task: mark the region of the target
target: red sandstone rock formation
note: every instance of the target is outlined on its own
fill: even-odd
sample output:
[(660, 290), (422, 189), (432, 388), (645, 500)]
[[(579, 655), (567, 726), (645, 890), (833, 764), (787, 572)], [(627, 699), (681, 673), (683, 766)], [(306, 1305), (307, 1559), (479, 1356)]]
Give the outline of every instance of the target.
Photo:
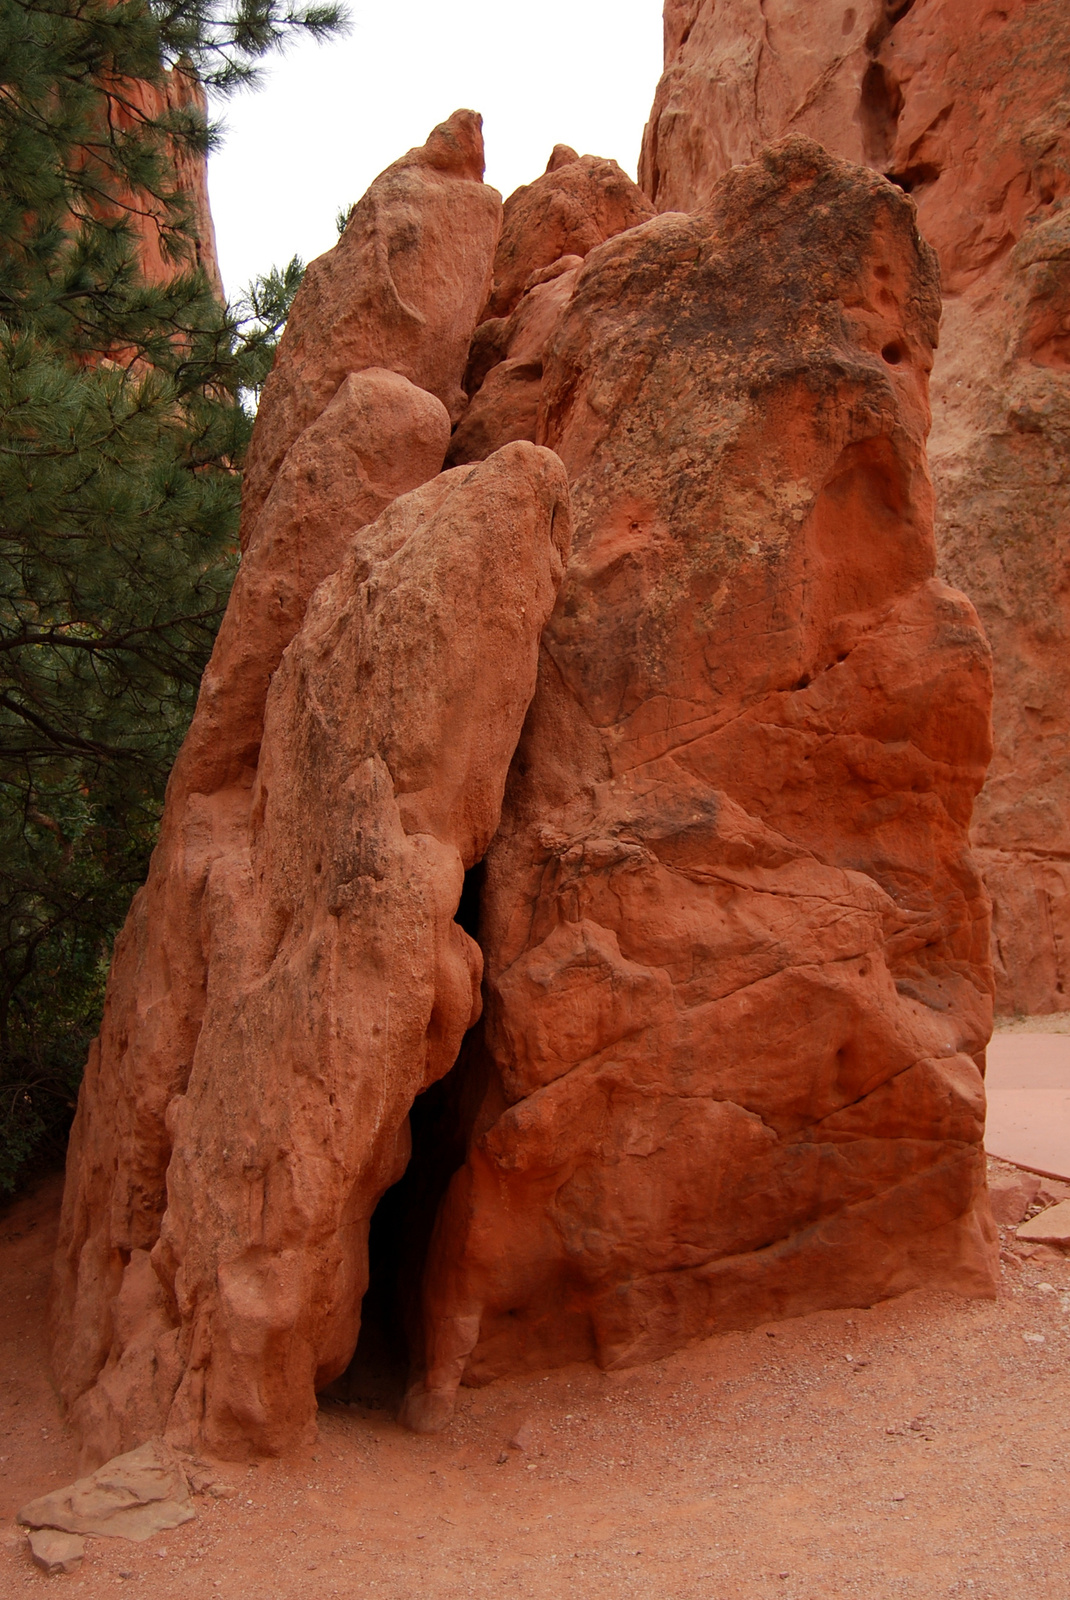
[[(464, 1137), (427, 1257), (417, 1370), (404, 1413), (420, 1429), (442, 1422), (457, 1384), (585, 1355), (626, 1366), (712, 1330), (819, 1306), (866, 1303), (925, 1280), (990, 1293), (995, 1238), (983, 1191), (981, 1059), (991, 1017), (987, 903), (966, 840), (989, 749), (987, 650), (969, 602), (934, 579), (926, 385), (939, 309), (934, 265), (896, 188), (795, 138), (724, 179), (701, 215), (655, 217), (615, 167), (557, 147), (546, 175), (510, 201), (489, 304), (499, 203), (483, 185), (477, 120), (461, 112), (373, 184), (335, 251), (311, 269), (265, 393), (247, 482), (240, 575), (174, 776), (153, 869), (122, 934), (74, 1131), (56, 1277), (56, 1369), (92, 1460), (159, 1434), (228, 1455), (282, 1451), (314, 1431), (315, 1393), (343, 1372), (358, 1338), (372, 1209), (408, 1165), (413, 1097), (450, 1075), (425, 1101), (415, 1190), (430, 1218), (457, 1120)], [(478, 946), (456, 919), (465, 871), (486, 856)], [(571, 533), (566, 471), (544, 443), (561, 452), (579, 511), (579, 539), (555, 610)], [(406, 1243), (408, 1276), (421, 1272), (423, 1220)]]
[(452, 465), (483, 459), (509, 441), (535, 439), (546, 351), (576, 282), (583, 258), (569, 253), (535, 274), (511, 316), (486, 320), (476, 331), (465, 384), (472, 389), (472, 398), (453, 435), (447, 458)]
[(922, 231), (939, 251), (946, 299), (941, 344), (932, 381), (934, 420), (929, 452), (937, 494), (937, 539), (942, 571), (974, 597), (995, 650), (995, 756), (977, 811), (974, 838), (993, 899), (998, 1009), (1037, 1012), (1070, 1008), (1070, 626), (1067, 615), (1070, 476), (1064, 467), (1070, 415), (1070, 222), (1070, 13), (1060, 0), (867, 0), (851, 7), (819, 0), (802, 8), (786, 0), (666, 0), (666, 67), (646, 134), (639, 178), (661, 211), (704, 205), (723, 172), (789, 131), (807, 131), (837, 154), (869, 162), (912, 192)]
[[(122, 102), (113, 102), (110, 111), (117, 126), (131, 126), (140, 115), (156, 120), (172, 111), (193, 108), (203, 117), (208, 113), (204, 88), (188, 73), (178, 68), (165, 72), (159, 85), (138, 80), (124, 84)], [(188, 199), (194, 224), (191, 264), (201, 267), (221, 300), (225, 297), (216, 254), (215, 234), (207, 187), (207, 160), (182, 147), (174, 151), (175, 184)], [(126, 217), (138, 236), (142, 270), (148, 281), (162, 283), (171, 279), (176, 271), (175, 263), (163, 255), (160, 230), (142, 198), (137, 208)]]
[(628, 1366), (707, 1333), (824, 1306), (864, 1304), (934, 1278), (970, 1293), (993, 1293), (996, 1238), (985, 1198), (981, 1072), (991, 1013), (987, 900), (967, 846), (970, 811), (989, 756), (990, 655), (969, 601), (937, 580), (925, 443), (928, 375), (940, 309), (935, 261), (916, 233), (913, 205), (885, 181), (794, 138), (726, 176), (699, 216), (666, 215), (604, 244), (589, 256), (552, 346), (539, 430), (568, 466), (577, 520), (574, 557), (544, 639), (537, 691), (511, 773), (500, 830), (488, 854), (479, 934), (486, 964), (483, 1042), (470, 1045), (468, 1071), (488, 1084), (435, 1229), (425, 1283), (425, 1374), (408, 1393), (405, 1418), (418, 1429), (441, 1424), (456, 1385), (578, 1358)]
[(320, 414), (348, 373), (376, 366), (388, 367), (439, 398), (455, 421), (466, 404), (461, 386), (473, 330), (490, 289), (490, 270), (501, 227), (502, 210), (499, 193), (482, 182), (484, 162), (480, 117), (461, 110), (433, 131), (426, 144), (409, 152), (380, 175), (352, 211), (339, 244), (309, 265), (301, 291), (301, 316), (289, 320), (264, 391), (257, 429), (249, 451), (243, 490), (243, 529), (253, 527), (283, 457), (300, 433)]
[[(279, 370), (267, 388), (257, 429), (260, 446), (255, 510), (245, 507), (245, 555), (187, 738), (170, 783), (161, 834), (147, 885), (136, 898), (115, 952), (100, 1038), (93, 1047), (71, 1141), (55, 1293), (55, 1360), (60, 1385), (82, 1427), (90, 1456), (99, 1459), (157, 1432), (182, 1372), (174, 1313), (149, 1262), (165, 1209), (172, 1136), (165, 1121), (169, 1105), (187, 1090), (233, 884), (248, 868), (253, 795), (269, 683), (317, 585), (340, 566), (361, 526), (372, 523), (392, 500), (438, 474), (449, 438), (449, 413), (432, 389), (459, 393), (469, 341), (489, 287), (498, 216), (498, 197), (479, 182), (478, 121), (460, 112), (374, 185), (333, 255), (346, 258), (345, 274), (329, 256), (315, 265), (295, 305)], [(336, 331), (329, 376), (320, 355), (329, 341), (323, 321)], [(394, 244), (393, 276), (383, 267)]]
[(485, 310), (485, 317), (507, 316), (515, 309), (533, 274), (569, 254), (584, 257), (599, 243), (650, 218), (655, 208), (615, 162), (588, 155), (579, 158), (569, 147), (558, 145), (553, 151), (545, 173), (531, 184), (520, 188), (505, 202), (501, 238), (495, 258), (493, 289)]
[(545, 173), (532, 184), (520, 188), (505, 202), (502, 234), (495, 259), (494, 288), (472, 347), (465, 383), (471, 402), (456, 428), (448, 459), (456, 464), (482, 459), (505, 443), (519, 439), (535, 440), (544, 358), (561, 313), (570, 296), (583, 258), (598, 244), (650, 218), (655, 212), (647, 199), (615, 163), (586, 155), (581, 159), (567, 145), (555, 146)]

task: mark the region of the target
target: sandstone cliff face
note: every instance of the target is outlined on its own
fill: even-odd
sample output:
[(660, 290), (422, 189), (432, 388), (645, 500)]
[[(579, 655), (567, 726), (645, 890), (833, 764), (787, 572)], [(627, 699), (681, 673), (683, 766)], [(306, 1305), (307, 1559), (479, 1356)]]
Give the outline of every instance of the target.
[(789, 0), (667, 0), (666, 64), (644, 143), (640, 180), (661, 211), (704, 205), (722, 173), (783, 133), (803, 129), (840, 155), (869, 162), (913, 194), (922, 231), (938, 250), (946, 299), (940, 349), (933, 374), (930, 458), (937, 497), (937, 538), (941, 571), (974, 597), (995, 652), (995, 756), (977, 810), (974, 837), (993, 899), (998, 1009), (1037, 1012), (1070, 1008), (1070, 653), (1066, 530), (1070, 524), (1070, 477), (1065, 468), (1070, 420), (1070, 212), (1070, 14), (1060, 0), (945, 0), (797, 6)]
[(892, 185), (794, 138), (724, 178), (702, 214), (656, 218), (590, 253), (550, 350), (538, 431), (568, 468), (577, 520), (574, 555), (544, 639), (537, 691), (512, 768), (500, 830), (488, 853), (479, 935), (486, 963), (483, 1039), (469, 1046), (488, 1085), (438, 1220), (425, 1282), (424, 1371), (405, 1403), (413, 1427), (439, 1426), (457, 1384), (592, 1355), (608, 1367), (650, 1359), (697, 1335), (822, 1306), (866, 1303), (930, 1278), (991, 1293), (995, 1239), (984, 1194), (982, 1055), (991, 1015), (987, 900), (967, 846), (970, 810), (989, 756), (990, 655), (970, 602), (935, 579), (931, 492), (925, 461), (928, 374), (940, 310), (935, 261), (916, 233), (913, 206)]
[[(187, 1360), (204, 1363), (204, 1348), (191, 1358), (182, 1346), (174, 1297), (149, 1262), (168, 1202), (166, 1184), (174, 1137), (167, 1110), (186, 1092), (210, 998), (222, 982), (220, 966), (241, 950), (226, 934), (234, 896), (247, 877), (256, 818), (253, 807), (269, 682), (303, 620), (310, 596), (353, 550), (355, 536), (396, 498), (438, 474), (449, 438), (450, 416), (442, 400), (405, 374), (411, 373), (450, 395), (458, 391), (475, 322), (489, 290), (500, 202), (479, 180), (478, 120), (461, 112), (386, 176), (385, 192), (356, 217), (360, 259), (343, 274), (329, 258), (319, 264), (296, 302), (287, 335), (289, 354), (266, 392), (256, 435), (267, 435), (254, 501), (245, 511), (245, 554), (189, 733), (170, 782), (161, 835), (149, 875), (117, 943), (100, 1038), (93, 1047), (72, 1136), (55, 1284), (55, 1363), (61, 1387), (83, 1430), (90, 1456), (103, 1457), (160, 1429)], [(401, 209), (409, 219), (404, 264), (413, 304), (401, 299), (373, 246), (390, 240)], [(330, 327), (345, 330), (357, 323), (361, 334), (333, 345), (331, 374), (304, 372), (300, 354), (325, 347)], [(391, 361), (391, 335), (400, 328), (397, 361)], [(353, 252), (344, 239), (332, 254)]]

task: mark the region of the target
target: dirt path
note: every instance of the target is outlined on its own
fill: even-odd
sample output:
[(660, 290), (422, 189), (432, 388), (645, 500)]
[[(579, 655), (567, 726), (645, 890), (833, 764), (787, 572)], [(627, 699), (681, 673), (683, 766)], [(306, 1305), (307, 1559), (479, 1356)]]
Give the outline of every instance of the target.
[(278, 1600), (333, 1596), (404, 1600), (476, 1596), (725, 1600), (729, 1597), (970, 1597), (974, 1600), (1067, 1600), (1070, 1590), (1067, 1427), (1070, 1419), (1070, 1260), (1009, 1260), (999, 1301), (972, 1304), (933, 1294), (910, 1296), (867, 1311), (821, 1314), (712, 1340), (650, 1367), (610, 1375), (580, 1366), (464, 1394), (448, 1433), (427, 1439), (401, 1432), (388, 1413), (332, 1402), (322, 1412), (320, 1445), (303, 1458), (228, 1471), (234, 1497), (198, 1499), (198, 1520), (148, 1544), (96, 1539), (76, 1575), (48, 1579), (33, 1567), (14, 1515), (21, 1503), (76, 1476), (76, 1455), (46, 1375), (44, 1307), (59, 1188), (54, 1179), (0, 1218), (0, 1595), (9, 1596), (62, 1584), (83, 1600), (126, 1589), (162, 1600)]

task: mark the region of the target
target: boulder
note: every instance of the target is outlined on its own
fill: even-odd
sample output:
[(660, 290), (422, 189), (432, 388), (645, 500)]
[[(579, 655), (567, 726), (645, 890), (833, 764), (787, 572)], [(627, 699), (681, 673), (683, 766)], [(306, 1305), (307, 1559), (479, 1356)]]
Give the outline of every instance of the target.
[[(69, 1535), (94, 1535), (125, 1538), (140, 1542), (192, 1520), (196, 1516), (182, 1466), (167, 1442), (158, 1438), (104, 1464), (91, 1475), (41, 1497), (19, 1510), (18, 1522), (33, 1529), (60, 1530)], [(59, 1553), (60, 1545), (51, 1541), (46, 1544), (54, 1559)], [(63, 1559), (78, 1560), (85, 1549), (81, 1550)]]
[(821, 0), (666, 0), (666, 66), (645, 135), (639, 182), (661, 211), (703, 206), (728, 167), (753, 158), (763, 143), (797, 130), (811, 134), (837, 155), (868, 162), (912, 195), (920, 228), (939, 253), (945, 299), (943, 330), (932, 378), (933, 424), (929, 452), (936, 493), (939, 570), (973, 597), (992, 643), (995, 663), (994, 758), (975, 816), (974, 841), (992, 899), (997, 1008), (1032, 1014), (1070, 1009), (1070, 644), (1064, 596), (1069, 580), (1064, 533), (1070, 514), (1065, 442), (1070, 423), (1070, 119), (1070, 13), (1060, 0), (990, 6), (968, 0), (870, 0), (848, 7)]
[[(53, 1353), (57, 1381), (85, 1441), (88, 1466), (161, 1433), (181, 1370), (174, 1317), (148, 1255), (159, 1238), (171, 1149), (166, 1108), (187, 1087), (210, 984), (213, 917), (225, 884), (244, 871), (268, 687), (318, 585), (340, 566), (358, 533), (396, 499), (439, 473), (449, 438), (451, 417), (442, 399), (413, 382), (407, 371), (458, 394), (478, 313), (486, 293), (498, 223), (498, 200), (479, 181), (478, 119), (460, 113), (382, 180), (349, 224), (362, 249), (339, 242), (346, 262), (321, 261), (288, 325), (289, 350), (262, 396), (252, 448), (265, 432), (255, 514), (245, 498), (243, 557), (189, 731), (170, 780), (159, 839), (145, 887), (136, 896), (114, 951), (100, 1035), (91, 1049), (70, 1144), (53, 1293)], [(385, 292), (380, 244), (396, 233), (407, 241), (393, 269), (411, 302)], [(315, 325), (321, 315), (337, 330), (337, 340)], [(293, 438), (294, 417), (308, 419)], [(332, 374), (323, 376), (328, 345)]]
[(466, 1068), (484, 1089), (428, 1251), (421, 1367), (405, 1401), (405, 1421), (425, 1430), (445, 1421), (456, 1385), (592, 1356), (609, 1368), (655, 1358), (695, 1337), (827, 1306), (865, 1305), (925, 1281), (992, 1295), (997, 1242), (984, 1187), (982, 1056), (991, 1021), (988, 903), (967, 843), (970, 811), (990, 754), (990, 654), (971, 604), (934, 577), (933, 506), (925, 458), (928, 376), (941, 308), (936, 261), (917, 233), (912, 202), (882, 178), (794, 137), (725, 176), (701, 214), (660, 216), (590, 253), (551, 346), (538, 429), (568, 467), (577, 521), (573, 558), (543, 641), (538, 687), (510, 775), (501, 826), (487, 856), (479, 924), (487, 1009)]
[(1034, 1174), (1019, 1170), (1001, 1172), (997, 1176), (989, 1178), (988, 1189), (994, 1219), (999, 1226), (1006, 1228), (1017, 1227), (1036, 1198), (1040, 1187), (1040, 1179)]
[(1070, 1248), (1070, 1200), (1066, 1200), (1041, 1212), (1017, 1228), (1017, 1239), (1031, 1243), (1040, 1243), (1055, 1246), (1065, 1250)]

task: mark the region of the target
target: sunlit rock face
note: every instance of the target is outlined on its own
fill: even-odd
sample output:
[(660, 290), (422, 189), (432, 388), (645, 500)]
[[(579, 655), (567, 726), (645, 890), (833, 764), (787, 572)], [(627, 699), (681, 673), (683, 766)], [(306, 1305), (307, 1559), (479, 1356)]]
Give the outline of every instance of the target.
[(788, 132), (808, 132), (830, 150), (890, 175), (917, 203), (919, 227), (940, 256), (945, 310), (932, 378), (933, 424), (928, 453), (935, 487), (938, 570), (973, 597), (993, 647), (995, 750), (988, 782), (978, 802), (973, 837), (992, 899), (998, 1010), (1034, 1013), (1070, 1009), (1070, 621), (1067, 610), (1070, 477), (1066, 467), (1070, 393), (1070, 13), (1060, 0), (866, 0), (852, 7), (820, 0), (666, 0), (665, 67), (645, 136), (639, 181), (661, 211), (705, 205), (722, 173)]
[(551, 347), (538, 431), (569, 469), (576, 519), (573, 559), (543, 642), (538, 688), (512, 769), (501, 826), (488, 854), (479, 934), (486, 964), (484, 1021), (467, 1066), (487, 1084), (432, 1239), (425, 1285), (423, 1366), (405, 1410), (415, 1427), (440, 1425), (456, 1384), (589, 1356), (610, 1367), (652, 1358), (707, 1332), (826, 1306), (867, 1303), (928, 1279), (991, 1293), (995, 1242), (984, 1189), (982, 1059), (991, 1019), (988, 902), (968, 848), (969, 815), (989, 757), (990, 659), (971, 603), (934, 577), (932, 494), (926, 467), (927, 381), (940, 311), (936, 258), (917, 233), (913, 204), (886, 180), (793, 138), (725, 176), (698, 215), (667, 214), (610, 240), (589, 255)]
[[(189, 732), (170, 781), (159, 844), (116, 946), (100, 1037), (92, 1049), (72, 1138), (53, 1299), (56, 1374), (91, 1456), (99, 1460), (164, 1429), (182, 1377), (211, 1363), (203, 1344), (190, 1351), (190, 1292), (158, 1253), (181, 1103), (185, 1103), (204, 1029), (247, 943), (262, 951), (265, 934), (242, 909), (263, 796), (259, 779), (269, 688), (321, 582), (380, 548), (360, 535), (393, 501), (439, 475), (450, 436), (449, 402), (459, 395), (472, 334), (491, 287), (501, 199), (483, 184), (479, 118), (461, 111), (374, 183), (335, 249), (312, 266), (297, 299), (257, 420), (243, 510), (243, 558)], [(530, 606), (522, 633), (530, 652), (538, 635), (538, 606), (522, 593), (552, 544), (543, 508), (546, 468), (518, 462), (512, 469), (528, 495), (526, 569), (504, 588), (502, 603)], [(262, 1444), (297, 1424), (277, 1422), (269, 1404), (257, 1438)], [(307, 1416), (313, 1390), (291, 1405)], [(434, 511), (421, 501), (412, 513), (420, 522)], [(502, 781), (512, 746), (500, 755)]]

